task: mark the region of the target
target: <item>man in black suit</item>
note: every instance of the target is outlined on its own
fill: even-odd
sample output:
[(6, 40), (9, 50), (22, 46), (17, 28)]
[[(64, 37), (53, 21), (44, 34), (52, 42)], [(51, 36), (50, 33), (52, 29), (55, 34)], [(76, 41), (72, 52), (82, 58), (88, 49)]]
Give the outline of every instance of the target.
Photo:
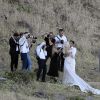
[(18, 65), (18, 61), (19, 49), (18, 41), (19, 39), (19, 34), (18, 33), (14, 33), (13, 36), (10, 37), (9, 41), (10, 49), (9, 53), (11, 57), (11, 65), (10, 65), (12, 73), (14, 71), (16, 71)]

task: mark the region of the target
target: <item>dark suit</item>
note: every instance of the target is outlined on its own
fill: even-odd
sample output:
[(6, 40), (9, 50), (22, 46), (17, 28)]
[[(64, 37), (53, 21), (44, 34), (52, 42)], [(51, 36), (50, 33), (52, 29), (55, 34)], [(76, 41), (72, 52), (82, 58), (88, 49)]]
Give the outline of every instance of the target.
[(12, 36), (9, 40), (10, 49), (9, 53), (11, 57), (11, 63), (10, 68), (11, 66), (11, 71), (13, 71), (17, 69), (18, 63), (18, 57), (19, 51), (16, 51), (16, 47), (19, 45), (15, 42), (18, 41), (13, 37)]

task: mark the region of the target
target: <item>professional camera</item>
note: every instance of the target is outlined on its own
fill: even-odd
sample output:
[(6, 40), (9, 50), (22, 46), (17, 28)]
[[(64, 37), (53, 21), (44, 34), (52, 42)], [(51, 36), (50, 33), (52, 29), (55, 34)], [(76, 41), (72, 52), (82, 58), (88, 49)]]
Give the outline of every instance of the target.
[(62, 44), (64, 44), (64, 41), (62, 40), (59, 42)]
[(32, 35), (28, 32), (25, 32), (24, 34), (28, 40), (29, 38), (31, 43), (35, 43), (37, 38), (38, 37), (36, 37)]
[(31, 34), (29, 38), (32, 39), (32, 43), (35, 43), (37, 38), (38, 37), (36, 37), (32, 35)]

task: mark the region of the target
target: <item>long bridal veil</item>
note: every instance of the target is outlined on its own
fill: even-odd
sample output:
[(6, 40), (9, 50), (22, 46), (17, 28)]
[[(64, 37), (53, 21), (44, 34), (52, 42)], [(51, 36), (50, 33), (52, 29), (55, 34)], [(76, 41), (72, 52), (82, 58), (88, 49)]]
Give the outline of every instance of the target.
[(75, 85), (79, 86), (80, 90), (84, 92), (88, 92), (86, 93), (90, 92), (94, 94), (100, 95), (100, 90), (96, 89), (92, 87), (81, 78), (71, 69), (70, 63), (69, 63), (65, 60), (67, 60), (65, 57), (64, 70), (64, 75), (63, 80), (63, 84), (72, 86)]
[[(98, 89), (96, 89), (92, 87), (81, 78), (76, 74), (75, 69), (75, 58), (73, 58), (69, 55), (70, 56), (65, 57), (64, 66), (64, 71), (63, 80), (63, 84), (67, 85), (72, 86), (74, 85), (79, 86), (80, 90), (87, 93), (89, 92), (93, 94), (100, 95), (100, 90)], [(73, 55), (73, 51), (72, 49), (72, 53)]]

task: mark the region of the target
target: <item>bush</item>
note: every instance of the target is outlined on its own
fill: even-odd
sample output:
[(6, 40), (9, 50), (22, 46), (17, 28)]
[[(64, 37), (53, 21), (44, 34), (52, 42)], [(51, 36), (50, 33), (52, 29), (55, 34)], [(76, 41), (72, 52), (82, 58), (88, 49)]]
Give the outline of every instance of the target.
[(86, 100), (84, 98), (77, 96), (75, 97), (71, 97), (70, 100)]
[(33, 74), (35, 73), (29, 72), (13, 72), (15, 73), (9, 72), (5, 72), (5, 78), (8, 78), (6, 79), (12, 80), (18, 83), (25, 83), (26, 84), (33, 80), (35, 75)]

